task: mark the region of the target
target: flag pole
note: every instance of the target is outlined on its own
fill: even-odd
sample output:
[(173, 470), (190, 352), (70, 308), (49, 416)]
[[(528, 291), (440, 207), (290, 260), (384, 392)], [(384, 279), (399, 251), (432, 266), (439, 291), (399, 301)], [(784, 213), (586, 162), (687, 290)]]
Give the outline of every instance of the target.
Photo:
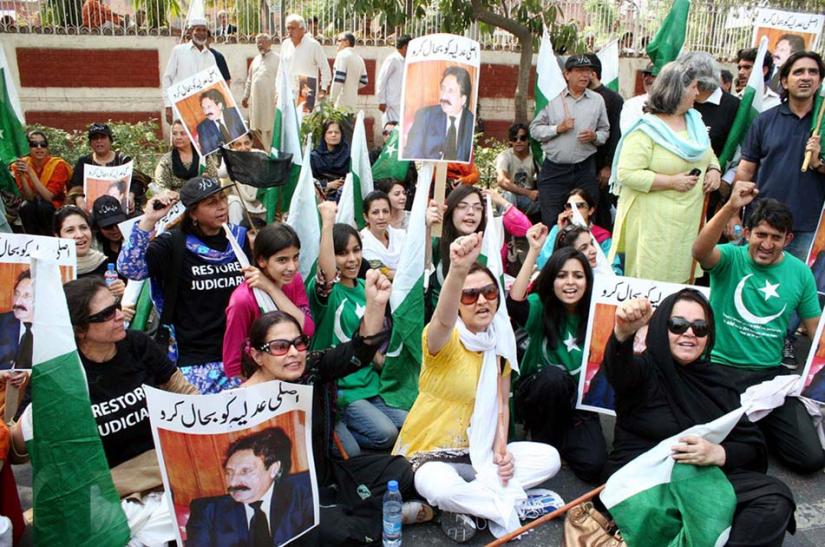
[[(817, 115), (816, 127), (811, 136), (815, 137), (819, 137), (821, 132), (821, 128), (823, 117), (824, 112), (825, 114), (825, 100), (823, 100), (820, 105), (819, 111)], [(809, 149), (805, 153), (804, 159), (801, 170), (802, 172), (806, 172), (809, 168), (809, 165), (812, 158), (812, 153)]]
[(498, 547), (535, 528), (565, 513), (574, 507), (591, 499), (600, 493), (605, 488), (604, 484), (586, 493), (552, 512), (537, 519), (487, 544), (485, 547)]

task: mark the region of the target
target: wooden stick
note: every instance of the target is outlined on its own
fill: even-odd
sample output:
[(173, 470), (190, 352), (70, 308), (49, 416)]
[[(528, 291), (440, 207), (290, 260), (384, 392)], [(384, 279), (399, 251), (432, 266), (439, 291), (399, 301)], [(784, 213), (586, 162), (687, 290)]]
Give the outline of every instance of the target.
[[(823, 118), (823, 114), (825, 113), (825, 99), (823, 99), (818, 113), (815, 128), (811, 136), (815, 137), (819, 137), (821, 132), (821, 126)], [(812, 158), (812, 154), (810, 150), (806, 151), (801, 169), (802, 172), (806, 172), (809, 168), (809, 165)]]
[[(446, 189), (447, 161), (436, 161), (434, 198), (439, 206), (440, 207), (444, 204), (445, 200)], [(432, 237), (442, 237), (442, 223), (434, 223), (432, 226)]]
[(600, 493), (606, 486), (602, 485), (586, 493), (556, 510), (533, 521), (500, 538), (489, 543), (484, 547), (495, 547), (503, 545), (513, 539), (528, 531), (554, 519), (559, 516), (565, 513), (572, 508), (591, 499)]
[[(705, 196), (702, 213), (701, 212), (699, 232), (701, 231), (705, 223), (707, 212), (709, 205), (709, 201), (710, 195), (708, 192)], [(694, 284), (697, 265), (696, 259), (692, 259), (691, 267), (691, 271), (688, 284)], [(705, 175), (707, 176), (707, 172)]]

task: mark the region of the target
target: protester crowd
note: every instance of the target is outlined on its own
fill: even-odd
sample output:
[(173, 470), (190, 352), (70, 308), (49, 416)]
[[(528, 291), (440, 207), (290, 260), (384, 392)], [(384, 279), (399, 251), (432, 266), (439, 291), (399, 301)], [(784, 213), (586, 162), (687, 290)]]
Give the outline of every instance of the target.
[[(770, 54), (755, 68), (756, 49), (742, 49), (732, 91), (725, 91), (720, 64), (705, 52), (689, 52), (660, 68), (651, 65), (643, 71), (645, 94), (625, 100), (601, 84), (602, 66), (596, 55), (571, 55), (562, 62), (566, 87), (528, 124), (515, 123), (508, 132), (509, 147), (495, 159), (496, 181), (484, 189), (473, 166), (459, 165), (445, 200), (428, 202), (425, 227), (441, 226), (441, 236), (432, 238), (432, 271), (420, 293), (426, 309), (416, 401), (409, 408), (396, 408), (382, 397), (382, 371), (393, 326), (387, 304), (407, 231), (425, 228), (409, 225), (416, 178), (378, 180), (363, 201), (363, 229), (334, 221), (351, 160), (352, 119), (326, 120), (310, 158), (321, 228), (317, 267), (310, 279), (300, 276), (300, 259), (308, 246), (287, 223), (283, 206), (270, 224), (256, 191), (230, 181), (217, 153), (202, 159), (170, 108), (171, 144), (144, 185), (133, 179), (128, 212), (110, 195), (85, 203), (83, 165), (117, 166), (128, 162), (107, 124), (93, 123), (87, 131), (92, 153), (71, 165), (50, 153), (45, 133), (28, 132), (31, 153), (11, 166), (21, 199), (6, 205), (16, 232), (74, 239), (77, 252), (77, 279), (63, 286), (93, 405), (133, 392), (143, 384), (178, 393), (212, 393), (279, 380), (314, 386), (312, 432), (315, 470), (321, 498), (320, 527), (298, 541), (323, 545), (369, 543), (381, 536), (381, 501), (388, 480), (398, 481), (407, 525), (437, 518), (447, 537), (466, 542), (487, 522), (496, 537), (519, 527), (518, 514), (474, 475), (475, 450), (489, 451), (496, 478), (527, 489), (549, 480), (565, 465), (588, 484), (601, 484), (617, 469), (664, 439), (733, 410), (747, 387), (803, 369), (793, 344), (800, 333), (813, 338), (821, 313), (816, 281), (807, 261), (825, 199), (825, 161), (819, 138), (810, 136), (815, 100), (825, 71), (819, 54), (795, 50), (778, 66)], [(690, 436), (673, 447), (674, 461), (699, 466), (718, 466), (730, 480), (738, 501), (728, 545), (779, 545), (795, 527), (793, 494), (784, 483), (766, 474), (768, 452), (799, 474), (815, 473), (825, 468), (825, 453), (808, 409), (792, 396), (757, 425), (743, 420), (721, 444)], [(260, 54), (250, 63), (243, 100), (252, 133), (231, 145), (234, 150), (269, 149), (279, 77), (312, 76), (314, 98), (353, 108), (367, 76), (352, 34), (341, 34), (333, 68), (299, 15), (285, 19), (289, 37), (277, 55), (267, 34), (255, 40)], [(692, 288), (677, 292), (654, 307), (643, 297), (620, 304), (604, 355), (603, 374), (615, 393), (616, 423), (611, 447), (596, 413), (575, 408), (595, 276), (617, 274), (665, 282), (711, 286), (710, 299)], [(739, 97), (753, 70), (762, 70), (765, 110), (753, 122), (732, 165), (718, 160), (735, 121)], [(207, 21), (190, 21), (191, 41), (175, 47), (163, 78), (165, 88), (217, 62), (207, 44)], [(403, 62), (409, 37), (399, 37), (396, 50), (378, 71), (377, 94), (387, 139), (399, 121)], [(147, 414), (118, 435), (99, 431), (109, 465), (113, 471), (154, 447)], [(127, 281), (149, 280), (155, 310), (149, 333), (123, 329), (136, 311), (119, 303)], [(483, 234), (498, 221), (506, 234), (501, 254), (511, 278), (502, 294), (496, 275), (480, 262)], [(519, 340), (519, 371), (496, 353), (497, 311), (505, 308)], [(27, 460), (20, 427), (29, 412), (24, 396), (12, 427), (11, 461)], [(158, 236), (158, 223), (178, 201), (186, 211)], [(279, 311), (262, 313), (252, 290), (266, 292)], [(223, 226), (239, 244), (250, 265), (243, 268)], [(130, 234), (122, 235), (116, 224), (140, 216)], [(109, 264), (116, 264), (117, 282), (102, 281)], [(798, 169), (806, 150), (813, 156), (808, 171)], [(144, 492), (163, 486), (156, 482), (127, 493)], [(542, 158), (533, 154), (531, 139), (539, 144)]]

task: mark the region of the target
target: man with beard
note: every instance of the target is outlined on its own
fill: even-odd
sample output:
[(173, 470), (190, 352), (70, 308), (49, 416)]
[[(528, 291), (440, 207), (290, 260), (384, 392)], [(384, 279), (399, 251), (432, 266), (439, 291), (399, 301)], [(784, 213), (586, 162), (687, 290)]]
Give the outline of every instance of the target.
[(172, 105), (165, 91), (173, 84), (186, 79), (209, 67), (217, 66), (215, 57), (207, 46), (209, 33), (206, 19), (193, 18), (188, 21), (188, 28), (191, 35), (191, 40), (176, 46), (172, 51), (164, 73), (162, 81), (164, 93), (163, 97), (166, 107), (166, 117), (167, 123), (172, 123)]
[(278, 546), (309, 529), (314, 524), (314, 510), (310, 480), (308, 472), (289, 475), (291, 464), (291, 441), (281, 427), (272, 427), (239, 439), (232, 443), (227, 450), (224, 466), (224, 477), (227, 495), (195, 499), (190, 503), (190, 516), (187, 523), (187, 546), (248, 546), (261, 547)]
[(280, 61), (279, 55), (271, 50), (272, 46), (272, 38), (267, 34), (262, 33), (256, 36), (256, 46), (259, 53), (252, 61), (249, 67), (242, 102), (243, 107), (249, 109), (248, 115), (250, 129), (259, 132), (262, 144), (268, 149), (271, 143), (277, 98), (276, 83)]

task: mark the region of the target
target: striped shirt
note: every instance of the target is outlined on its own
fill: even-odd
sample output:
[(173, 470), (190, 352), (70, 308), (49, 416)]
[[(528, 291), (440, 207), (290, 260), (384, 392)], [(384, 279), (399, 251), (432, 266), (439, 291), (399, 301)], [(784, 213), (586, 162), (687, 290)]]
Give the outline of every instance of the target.
[(356, 109), (358, 89), (367, 86), (368, 78), (364, 61), (351, 47), (346, 47), (337, 53), (333, 68), (333, 82), (331, 92), (331, 98), (337, 108), (342, 106)]

